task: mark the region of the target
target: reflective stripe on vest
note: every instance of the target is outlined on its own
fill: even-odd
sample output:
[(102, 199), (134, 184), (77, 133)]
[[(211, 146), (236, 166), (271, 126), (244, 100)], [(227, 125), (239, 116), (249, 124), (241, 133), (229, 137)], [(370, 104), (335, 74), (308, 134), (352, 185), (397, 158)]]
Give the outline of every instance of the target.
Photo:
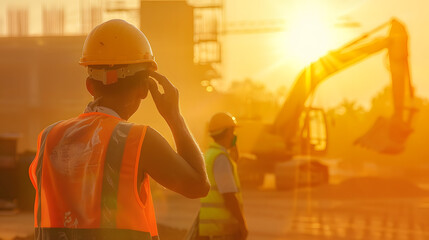
[[(36, 172), (37, 179), (41, 179), (42, 169), (42, 165), (44, 154), (44, 150), (47, 136), (54, 126), (55, 126), (60, 122), (58, 122), (49, 126), (43, 131), (42, 132), (39, 137), (39, 143), (38, 150), (36, 158), (38, 159), (36, 168), (35, 172)], [(34, 203), (37, 204), (37, 208), (35, 208), (35, 214), (34, 214), (36, 218), (35, 221), (36, 224), (40, 225), (41, 221), (41, 201), (40, 201), (38, 196), (36, 196), (37, 200), (39, 200)], [(38, 195), (41, 191), (41, 181), (37, 181), (37, 186), (36, 190)]]
[(112, 135), (109, 142), (107, 150), (104, 164), (103, 179), (101, 197), (101, 222), (100, 226), (103, 228), (115, 228), (116, 226), (117, 199), (119, 180), (119, 170), (122, 164), (122, 158), (124, 151), (127, 136), (132, 126), (132, 123), (118, 123), (113, 131)]
[(36, 239), (58, 239), (63, 236), (68, 239), (158, 239), (156, 223), (149, 183), (149, 177), (146, 173), (140, 185), (137, 182), (139, 161), (141, 148), (146, 130), (145, 126), (131, 124), (111, 116), (100, 113), (89, 113), (48, 127), (39, 135), (38, 152), (35, 159), (30, 167), (30, 177), (36, 189), (35, 214)]
[[(199, 216), (199, 236), (216, 236), (228, 234), (235, 234), (238, 230), (238, 221), (236, 220), (225, 206), (224, 200), (222, 195), (218, 190), (215, 180), (213, 170), (214, 162), (217, 157), (222, 154), (228, 157), (238, 190), (240, 191), (240, 186), (237, 171), (236, 164), (230, 160), (228, 154), (223, 147), (213, 142), (205, 154), (205, 159), (208, 177), (211, 185), (210, 191), (206, 197), (200, 199), (201, 205)], [(235, 194), (241, 207), (242, 204), (240, 192)]]

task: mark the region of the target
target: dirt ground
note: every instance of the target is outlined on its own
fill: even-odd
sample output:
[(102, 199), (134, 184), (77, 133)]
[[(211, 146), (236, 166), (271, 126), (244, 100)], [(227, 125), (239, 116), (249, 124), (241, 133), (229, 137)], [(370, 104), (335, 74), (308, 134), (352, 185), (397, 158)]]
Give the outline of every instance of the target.
[[(243, 189), (244, 211), (249, 229), (249, 240), (272, 240), (283, 239), (306, 240), (320, 239), (341, 240), (429, 240), (429, 224), (427, 220), (429, 216), (429, 192), (406, 180), (396, 178), (384, 179), (372, 177), (350, 179), (336, 185), (326, 185), (311, 189), (302, 189), (295, 191), (276, 191), (273, 186), (266, 186), (261, 189)], [(156, 205), (157, 218), (159, 223), (176, 229), (188, 229), (198, 212), (199, 202), (187, 199), (166, 190), (155, 189), (154, 193)], [(182, 239), (177, 236), (168, 235), (161, 239)]]
[[(276, 191), (273, 186), (266, 185), (259, 189), (243, 189), (244, 211), (249, 229), (249, 235), (248, 240), (278, 240), (283, 239), (306, 240), (320, 239), (329, 240), (425, 240), (429, 239), (429, 192), (404, 179), (357, 178), (344, 181), (340, 184), (322, 186), (312, 189), (302, 189), (294, 191)], [(183, 238), (197, 215), (199, 207), (199, 200), (190, 200), (163, 188), (154, 186), (153, 194), (160, 238), (164, 240), (179, 240)], [(0, 213), (0, 240), (13, 240), (31, 239), (33, 216), (31, 212), (21, 212), (8, 214)]]
[[(186, 233), (186, 230), (182, 229), (178, 229), (167, 226), (160, 224), (162, 225), (158, 225), (158, 228), (160, 239), (165, 240), (170, 240), (183, 239)], [(34, 235), (32, 234), (30, 234), (26, 236), (16, 236), (11, 239), (13, 240), (32, 240), (34, 239)], [(5, 238), (0, 238), (0, 240), (8, 240)]]

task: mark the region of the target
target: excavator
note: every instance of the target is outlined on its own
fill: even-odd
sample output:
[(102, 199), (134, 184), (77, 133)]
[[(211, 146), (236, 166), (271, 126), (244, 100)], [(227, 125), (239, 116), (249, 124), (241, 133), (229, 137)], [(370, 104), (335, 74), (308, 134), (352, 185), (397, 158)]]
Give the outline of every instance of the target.
[[(325, 154), (328, 146), (328, 130), (324, 110), (310, 106), (317, 87), (331, 76), (353, 65), (362, 61), (376, 53), (387, 50), (393, 102), (393, 113), (389, 118), (379, 117), (371, 128), (354, 142), (354, 144), (384, 154), (399, 154), (404, 150), (406, 141), (412, 132), (412, 121), (417, 110), (409, 106), (414, 98), (414, 90), (411, 83), (408, 59), (408, 36), (405, 26), (398, 20), (394, 18), (337, 49), (331, 51), (317, 60), (311, 63), (300, 73), (281, 108), (271, 125), (265, 125), (255, 122), (242, 122), (237, 130), (241, 144), (238, 145), (243, 153), (238, 165), (240, 178), (244, 185), (261, 185), (265, 173), (274, 173), (277, 189), (289, 189), (301, 186), (312, 186), (327, 183), (329, 179), (329, 168), (318, 159)], [(383, 37), (373, 37), (378, 33), (389, 27), (388, 35)]]

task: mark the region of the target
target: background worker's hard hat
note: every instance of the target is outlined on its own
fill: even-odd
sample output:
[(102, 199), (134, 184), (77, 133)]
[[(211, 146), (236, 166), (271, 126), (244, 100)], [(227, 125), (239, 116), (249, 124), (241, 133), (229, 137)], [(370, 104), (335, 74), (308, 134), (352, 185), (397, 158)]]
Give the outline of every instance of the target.
[(94, 28), (88, 35), (85, 41), (81, 57), (79, 63), (84, 66), (99, 65), (117, 65), (143, 63), (150, 63), (150, 68), (155, 71), (157, 67), (150, 44), (145, 35), (136, 27), (123, 20), (118, 19), (114, 19), (103, 23)]
[(230, 113), (221, 112), (216, 114), (215, 114), (211, 119), (209, 123), (209, 132), (212, 137), (221, 133), (226, 129), (232, 127), (236, 127), (237, 123), (235, 117), (230, 114)]

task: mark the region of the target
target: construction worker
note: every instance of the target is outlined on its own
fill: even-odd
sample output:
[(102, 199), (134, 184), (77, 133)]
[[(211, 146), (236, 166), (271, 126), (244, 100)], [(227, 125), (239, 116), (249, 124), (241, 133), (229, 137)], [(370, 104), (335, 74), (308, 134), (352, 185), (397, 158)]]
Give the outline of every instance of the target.
[[(116, 19), (98, 25), (89, 33), (84, 44), (80, 64), (88, 68), (87, 88), (94, 99), (87, 107), (84, 113), (74, 118), (50, 125), (40, 133), (38, 141), (38, 152), (30, 168), (30, 176), (36, 191), (34, 214), (35, 228), (35, 239), (158, 239), (158, 235), (154, 210), (149, 183), (149, 176), (167, 188), (190, 198), (205, 197), (210, 188), (206, 173), (203, 157), (180, 112), (178, 91), (168, 79), (155, 71), (157, 67), (149, 42), (141, 31), (125, 21)], [(137, 110), (141, 100), (146, 98), (149, 90), (158, 110), (171, 129), (177, 149), (177, 153), (158, 132), (150, 127), (126, 122)], [(157, 83), (163, 88), (163, 93), (159, 92)]]
[(242, 199), (237, 171), (237, 165), (238, 153), (236, 143), (237, 136), (233, 133), (237, 125), (234, 117), (228, 113), (221, 112), (214, 115), (209, 122), (209, 132), (214, 141), (209, 147), (205, 154), (205, 159), (207, 171), (211, 186), (209, 193), (205, 198), (201, 198), (201, 207), (199, 215), (198, 239), (207, 239), (227, 240), (246, 239), (248, 233), (247, 226), (243, 213), (242, 206)]

